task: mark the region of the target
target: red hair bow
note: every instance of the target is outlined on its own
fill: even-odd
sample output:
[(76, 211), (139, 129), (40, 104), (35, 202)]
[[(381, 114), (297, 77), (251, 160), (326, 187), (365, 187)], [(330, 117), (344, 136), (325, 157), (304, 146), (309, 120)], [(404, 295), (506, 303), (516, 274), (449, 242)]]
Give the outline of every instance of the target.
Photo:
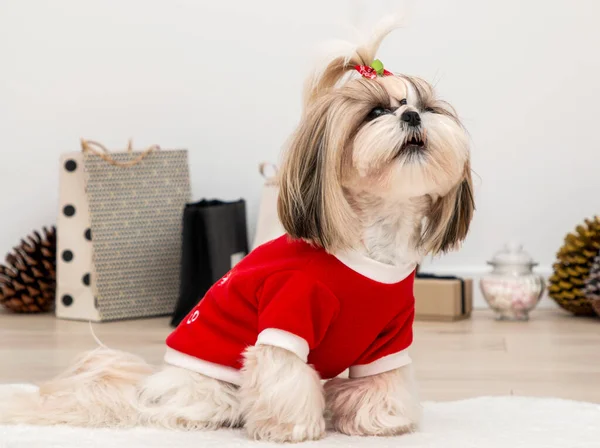
[(385, 69), (383, 64), (380, 60), (376, 59), (370, 66), (360, 65), (356, 65), (354, 68), (364, 77), (370, 79), (374, 79), (378, 76), (389, 76), (394, 74)]

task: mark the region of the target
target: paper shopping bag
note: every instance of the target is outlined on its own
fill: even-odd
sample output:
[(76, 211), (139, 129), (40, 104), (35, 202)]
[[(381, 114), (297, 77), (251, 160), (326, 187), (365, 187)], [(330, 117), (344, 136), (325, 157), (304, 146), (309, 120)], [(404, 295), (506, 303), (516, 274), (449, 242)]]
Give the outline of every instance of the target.
[(211, 287), (240, 261), (247, 254), (248, 248), (245, 201), (241, 200), (229, 202), (217, 200), (203, 200), (186, 206), (183, 217), (183, 246), (181, 264), (181, 278), (179, 296), (176, 308), (171, 321), (171, 326), (177, 326), (183, 319), (197, 304)]
[[(277, 168), (273, 165), (264, 163), (259, 166), (259, 171), (265, 180), (262, 191), (256, 230), (252, 246), (252, 250), (264, 243), (277, 238), (286, 233), (279, 219), (277, 209), (277, 204), (279, 189), (277, 178)], [(271, 175), (266, 174), (269, 167), (275, 172)]]
[(97, 321), (127, 319), (172, 314), (178, 295), (180, 268), (182, 212), (190, 196), (187, 150), (168, 150), (152, 147), (144, 151), (129, 151), (110, 152), (96, 142), (82, 141), (82, 151), (62, 154), (60, 169), (60, 207), (57, 222), (57, 297), (56, 314), (58, 318)]

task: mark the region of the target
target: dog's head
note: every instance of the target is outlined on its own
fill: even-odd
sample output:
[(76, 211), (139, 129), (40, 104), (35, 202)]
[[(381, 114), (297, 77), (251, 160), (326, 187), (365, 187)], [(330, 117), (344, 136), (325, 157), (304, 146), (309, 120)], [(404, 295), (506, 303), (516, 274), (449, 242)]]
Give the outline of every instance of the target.
[(291, 140), (281, 170), (278, 210), (281, 221), (289, 236), (307, 240), (330, 251), (351, 247), (357, 244), (359, 220), (351, 204), (356, 196), (368, 196), (393, 204), (402, 204), (419, 197), (428, 203), (418, 245), (423, 253), (434, 254), (454, 249), (466, 236), (474, 209), (468, 137), (454, 109), (447, 103), (437, 98), (431, 85), (419, 78), (388, 73), (373, 59), (381, 41), (394, 28), (387, 28), (377, 33), (372, 41), (356, 49), (350, 56), (334, 58), (321, 74), (309, 81), (303, 117)]

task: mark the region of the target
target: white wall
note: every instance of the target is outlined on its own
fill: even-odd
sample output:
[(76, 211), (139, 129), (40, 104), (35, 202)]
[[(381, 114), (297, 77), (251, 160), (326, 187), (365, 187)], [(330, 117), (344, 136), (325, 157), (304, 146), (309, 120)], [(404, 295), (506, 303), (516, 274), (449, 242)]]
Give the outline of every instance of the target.
[[(281, 144), (298, 120), (301, 84), (317, 45), (325, 39), (349, 36), (342, 24), (360, 17), (367, 24), (401, 2), (386, 1), (184, 1), (132, 0), (76, 1), (6, 0), (0, 3), (0, 254), (9, 250), (26, 232), (54, 222), (57, 208), (58, 157), (61, 152), (79, 150), (79, 137), (100, 140), (113, 149), (124, 147), (131, 136), (137, 149), (155, 143), (165, 147), (189, 148), (194, 199), (213, 197), (228, 199), (243, 197), (248, 201), (250, 232), (252, 236), (261, 185), (256, 166), (262, 160), (277, 161)], [(485, 270), (485, 262), (507, 239), (519, 238), (547, 273), (564, 235), (585, 217), (600, 211), (600, 135), (597, 131), (600, 70), (598, 56), (600, 3), (593, 0), (529, 1), (432, 0), (406, 3), (410, 12), (406, 29), (396, 32), (384, 43), (379, 57), (392, 69), (434, 80), (441, 95), (455, 104), (470, 132), (473, 143), (473, 167), (478, 176), (477, 202), (478, 209), (470, 236), (461, 251), (436, 261), (430, 268), (442, 272), (475, 273)]]

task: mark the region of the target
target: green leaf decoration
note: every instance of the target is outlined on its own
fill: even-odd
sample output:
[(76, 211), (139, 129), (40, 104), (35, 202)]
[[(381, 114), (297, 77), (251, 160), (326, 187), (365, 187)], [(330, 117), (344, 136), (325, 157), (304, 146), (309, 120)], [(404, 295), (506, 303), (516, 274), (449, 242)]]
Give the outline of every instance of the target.
[(376, 71), (378, 75), (383, 75), (384, 67), (383, 63), (379, 60), (377, 59), (372, 62), (371, 67)]

